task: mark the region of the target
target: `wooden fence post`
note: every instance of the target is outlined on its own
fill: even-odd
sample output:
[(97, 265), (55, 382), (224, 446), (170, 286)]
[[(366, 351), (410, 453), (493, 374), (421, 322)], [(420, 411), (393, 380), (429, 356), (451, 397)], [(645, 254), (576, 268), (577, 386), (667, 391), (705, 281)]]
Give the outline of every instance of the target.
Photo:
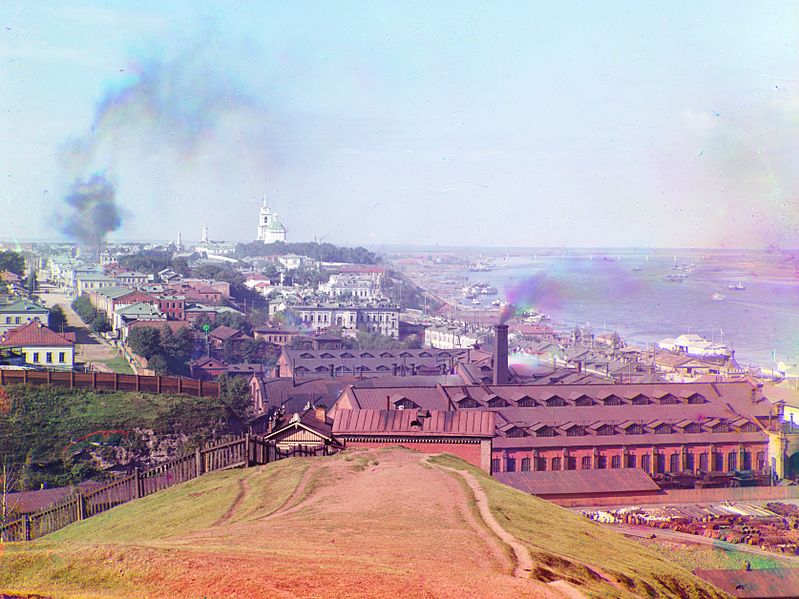
[(25, 541), (31, 541), (31, 535), (30, 518), (29, 514), (24, 514), (23, 519), (23, 536)]
[(156, 378), (156, 390), (159, 395), (161, 393), (162, 385), (162, 378), (159, 374)]
[(245, 468), (250, 467), (250, 437), (249, 433), (245, 433), (244, 445), (245, 463)]
[(28, 384), (28, 380), (29, 376), (28, 374), (28, 370), (26, 369), (27, 370), (23, 370), (23, 382), (24, 384)]
[(80, 491), (77, 495), (77, 514), (78, 520), (84, 520), (86, 517), (86, 502), (85, 497)]
[(136, 374), (135, 385), (135, 391), (138, 392), (140, 391), (140, 381), (141, 375)]
[(180, 394), (183, 392), (183, 382), (181, 377), (178, 377), (177, 380), (177, 384), (178, 390), (177, 388), (177, 393)]
[(119, 377), (118, 373), (115, 372), (114, 375), (114, 390), (117, 391), (119, 390)]
[(136, 499), (141, 497), (140, 472), (138, 467), (135, 467), (133, 477), (133, 498)]
[(52, 370), (51, 372), (48, 368), (47, 373), (47, 384), (50, 385), (52, 384)]
[(203, 474), (203, 467), (201, 451), (199, 447), (195, 449), (195, 454), (196, 476), (198, 477)]
[(4, 369), (0, 369), (0, 385), (4, 385), (5, 384), (4, 377)]
[(71, 372), (70, 370), (70, 382), (69, 380), (70, 385), (70, 389), (73, 389), (75, 385), (75, 373), (73, 369)]
[(93, 389), (97, 389), (97, 372), (93, 370), (92, 373), (92, 387)]

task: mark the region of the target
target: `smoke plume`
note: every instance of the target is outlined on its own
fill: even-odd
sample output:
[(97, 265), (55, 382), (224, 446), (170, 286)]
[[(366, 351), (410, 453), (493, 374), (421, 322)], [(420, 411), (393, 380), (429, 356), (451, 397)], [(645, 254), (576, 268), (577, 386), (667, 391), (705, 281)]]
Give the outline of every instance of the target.
[(72, 210), (63, 223), (62, 231), (69, 236), (90, 245), (99, 250), (107, 234), (119, 228), (122, 221), (122, 213), (115, 201), (115, 188), (106, 178), (105, 173), (92, 175), (88, 180), (76, 180), (73, 184), (65, 199), (66, 203)]
[[(208, 148), (225, 146), (219, 142), (220, 135), (229, 129), (221, 124), (225, 119), (242, 117), (252, 105), (231, 79), (216, 66), (219, 62), (200, 47), (169, 60), (157, 58), (135, 61), (127, 66), (117, 80), (111, 83), (97, 104), (90, 131), (85, 135), (68, 140), (61, 149), (62, 166), (69, 190), (63, 195), (70, 212), (62, 218), (62, 231), (73, 238), (97, 245), (101, 244), (107, 234), (118, 229), (128, 213), (117, 201), (142, 209), (146, 200), (165, 210), (168, 199), (177, 195), (173, 187), (188, 179), (187, 166), (204, 159)], [(141, 195), (148, 192), (151, 197), (145, 200)], [(104, 173), (113, 174), (113, 182)]]

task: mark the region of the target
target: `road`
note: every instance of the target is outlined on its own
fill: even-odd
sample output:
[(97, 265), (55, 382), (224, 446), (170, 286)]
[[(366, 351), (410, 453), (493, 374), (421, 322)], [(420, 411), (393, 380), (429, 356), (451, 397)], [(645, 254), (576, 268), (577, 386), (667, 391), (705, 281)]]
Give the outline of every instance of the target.
[(113, 372), (113, 370), (104, 363), (119, 355), (119, 350), (88, 329), (71, 306), (72, 298), (66, 294), (63, 289), (53, 287), (45, 283), (40, 285), (39, 296), (41, 303), (48, 307), (60, 305), (65, 313), (68, 327), (75, 332), (77, 342), (75, 359), (76, 363), (83, 363), (100, 372)]

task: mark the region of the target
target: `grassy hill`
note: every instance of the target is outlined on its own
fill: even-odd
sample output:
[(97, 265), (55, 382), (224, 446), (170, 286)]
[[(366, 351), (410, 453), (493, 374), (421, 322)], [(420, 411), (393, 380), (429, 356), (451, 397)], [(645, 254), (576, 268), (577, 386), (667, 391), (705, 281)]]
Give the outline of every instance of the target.
[(21, 468), (20, 481), (27, 489), (36, 489), (43, 483), (54, 486), (76, 483), (92, 473), (85, 462), (70, 459), (69, 443), (95, 431), (110, 430), (125, 430), (130, 434), (122, 445), (137, 456), (146, 456), (151, 449), (134, 433), (134, 429), (148, 429), (158, 436), (172, 436), (186, 439), (188, 443), (198, 444), (214, 435), (230, 432), (224, 404), (218, 399), (207, 397), (200, 398), (183, 395), (161, 395), (127, 392), (100, 392), (44, 386), (11, 385), (0, 390), (6, 396), (0, 406), (0, 453), (10, 466)]
[[(721, 593), (649, 550), (561, 508), (501, 485), (459, 460), (443, 455), (424, 463), (418, 453), (396, 448), (361, 452), (351, 451), (331, 457), (291, 459), (261, 467), (216, 473), (114, 509), (28, 545), (5, 545), (0, 571), (0, 591), (86, 597), (168, 596), (185, 597), (633, 597), (724, 597)], [(481, 485), (494, 518), (528, 550), (535, 564), (525, 577), (514, 577), (514, 552), (489, 529), (476, 506), (475, 495), (461, 476), (440, 466), (469, 471)]]

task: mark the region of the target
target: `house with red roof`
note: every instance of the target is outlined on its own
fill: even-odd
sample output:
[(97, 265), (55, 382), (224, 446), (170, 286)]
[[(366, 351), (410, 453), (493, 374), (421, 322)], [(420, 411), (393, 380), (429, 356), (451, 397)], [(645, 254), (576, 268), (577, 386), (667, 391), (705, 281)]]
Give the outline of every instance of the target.
[(74, 333), (56, 333), (38, 320), (34, 320), (18, 328), (5, 332), (0, 337), (0, 347), (19, 350), (25, 357), (25, 363), (32, 365), (51, 369), (70, 370), (74, 367), (74, 356), (75, 338)]

